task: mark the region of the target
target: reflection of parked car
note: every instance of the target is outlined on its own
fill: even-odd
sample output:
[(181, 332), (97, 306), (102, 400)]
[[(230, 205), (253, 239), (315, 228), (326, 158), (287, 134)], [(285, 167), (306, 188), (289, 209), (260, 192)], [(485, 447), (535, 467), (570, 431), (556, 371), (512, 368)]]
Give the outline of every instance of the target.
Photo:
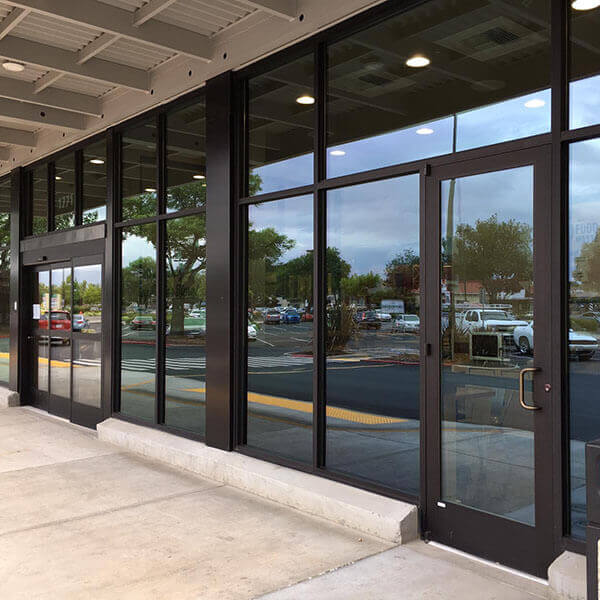
[(392, 327), (392, 332), (397, 332), (418, 333), (420, 328), (420, 319), (418, 315), (410, 314), (399, 314), (395, 320)]
[(80, 331), (89, 327), (89, 323), (83, 314), (74, 314), (72, 321), (72, 327), (73, 331)]
[(205, 309), (192, 309), (189, 313), (189, 317), (195, 318), (199, 318), (204, 317), (206, 313)]
[(274, 309), (270, 309), (265, 313), (264, 318), (264, 324), (281, 324), (281, 316), (280, 312)]
[(359, 325), (359, 328), (370, 329), (381, 329), (381, 322), (378, 317), (375, 311), (365, 311), (356, 313), (354, 317), (355, 322)]
[[(599, 347), (599, 341), (593, 336), (585, 333), (573, 331), (571, 328), (569, 331), (569, 354), (575, 356), (580, 360), (590, 360)], [(526, 355), (532, 353), (534, 346), (534, 328), (533, 321), (524, 326), (515, 327), (513, 334), (514, 341), (522, 354)]]
[(466, 311), (461, 318), (457, 316), (457, 324), (464, 329), (471, 332), (478, 331), (487, 331), (512, 332), (515, 327), (528, 325), (525, 321), (517, 320), (504, 310), (492, 309), (472, 309)]
[[(50, 316), (50, 329), (55, 330), (70, 330), (71, 326), (70, 313), (66, 311), (51, 311)], [(40, 318), (39, 323), (39, 329), (48, 329), (48, 313), (44, 313)]]
[(388, 322), (392, 320), (392, 315), (388, 313), (378, 310), (376, 313), (380, 321), (384, 322)]
[(296, 310), (292, 308), (288, 308), (281, 314), (281, 318), (282, 322), (287, 323), (298, 323), (301, 319), (300, 314)]
[(309, 322), (314, 320), (313, 311), (312, 307), (310, 310), (306, 310), (302, 313), (301, 317), (301, 321), (305, 322)]
[(154, 318), (150, 316), (138, 315), (131, 321), (131, 329), (135, 330), (148, 329), (156, 329), (156, 322)]
[(248, 341), (256, 341), (257, 337), (257, 329), (255, 325), (253, 324), (249, 324), (248, 327)]

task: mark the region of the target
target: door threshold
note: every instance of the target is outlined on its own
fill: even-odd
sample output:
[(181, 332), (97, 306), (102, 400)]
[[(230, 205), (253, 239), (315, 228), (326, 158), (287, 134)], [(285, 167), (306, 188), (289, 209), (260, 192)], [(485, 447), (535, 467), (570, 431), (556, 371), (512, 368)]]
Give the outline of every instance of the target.
[(549, 584), (548, 580), (530, 574), (477, 556), (449, 546), (433, 541), (429, 541), (428, 545), (459, 556), (468, 560), (489, 568), (492, 568), (510, 575), (524, 579), (539, 585), (548, 586)]
[(23, 408), (33, 412), (43, 417), (50, 418), (80, 429), (87, 432), (96, 433), (93, 429), (83, 426), (73, 422), (67, 418), (55, 415), (43, 409), (30, 405), (23, 405), (19, 408)]

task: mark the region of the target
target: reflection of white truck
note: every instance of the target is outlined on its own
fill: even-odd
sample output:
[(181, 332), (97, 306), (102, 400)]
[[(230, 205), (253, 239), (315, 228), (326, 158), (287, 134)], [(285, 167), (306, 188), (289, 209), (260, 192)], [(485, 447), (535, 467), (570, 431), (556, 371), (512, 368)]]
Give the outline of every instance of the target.
[(457, 318), (457, 326), (467, 332), (487, 331), (492, 332), (503, 332), (512, 333), (515, 327), (527, 325), (527, 322), (515, 319), (506, 311), (497, 309), (469, 309), (464, 312), (462, 316)]
[(389, 315), (393, 316), (405, 313), (405, 305), (403, 300), (395, 299), (385, 299), (381, 301), (381, 312), (391, 314)]

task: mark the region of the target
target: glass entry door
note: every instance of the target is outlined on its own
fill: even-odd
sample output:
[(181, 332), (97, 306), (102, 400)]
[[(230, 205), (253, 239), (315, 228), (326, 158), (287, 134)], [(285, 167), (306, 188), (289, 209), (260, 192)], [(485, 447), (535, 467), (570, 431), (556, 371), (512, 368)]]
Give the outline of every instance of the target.
[(29, 274), (31, 302), (26, 308), (30, 325), (27, 337), (28, 363), (30, 367), (29, 398), (31, 403), (51, 413), (68, 419), (79, 424), (92, 427), (102, 419), (102, 339), (102, 256), (91, 256), (30, 268)]
[(431, 345), (427, 363), (427, 525), (431, 538), (531, 573), (544, 575), (552, 556), (551, 418), (550, 410), (551, 390), (545, 383), (549, 377), (549, 283), (544, 258), (549, 255), (548, 217), (550, 210), (547, 156), (544, 151), (524, 151), (505, 158), (497, 157), (435, 168), (427, 179), (426, 209), (429, 217), (432, 254), (427, 257), (428, 304), (426, 326)]

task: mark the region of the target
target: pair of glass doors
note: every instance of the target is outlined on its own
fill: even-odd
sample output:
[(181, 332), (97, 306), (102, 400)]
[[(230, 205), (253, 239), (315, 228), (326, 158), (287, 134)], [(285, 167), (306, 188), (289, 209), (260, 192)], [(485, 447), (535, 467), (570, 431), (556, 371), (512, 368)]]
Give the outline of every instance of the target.
[(549, 148), (544, 148), (432, 167), (424, 177), (424, 200), (421, 250), (424, 273), (421, 294), (422, 399), (425, 470), (422, 486), (424, 525), (428, 538), (545, 578), (553, 555), (553, 499), (561, 494), (553, 491), (552, 401), (551, 372), (551, 358), (561, 355), (551, 323), (550, 255), (552, 246)]
[(88, 256), (66, 261), (29, 267), (26, 272), (26, 286), (29, 296), (25, 304), (27, 329), (26, 342), (29, 379), (25, 383), (30, 403), (51, 413), (88, 427), (94, 427), (102, 418), (102, 256)]

